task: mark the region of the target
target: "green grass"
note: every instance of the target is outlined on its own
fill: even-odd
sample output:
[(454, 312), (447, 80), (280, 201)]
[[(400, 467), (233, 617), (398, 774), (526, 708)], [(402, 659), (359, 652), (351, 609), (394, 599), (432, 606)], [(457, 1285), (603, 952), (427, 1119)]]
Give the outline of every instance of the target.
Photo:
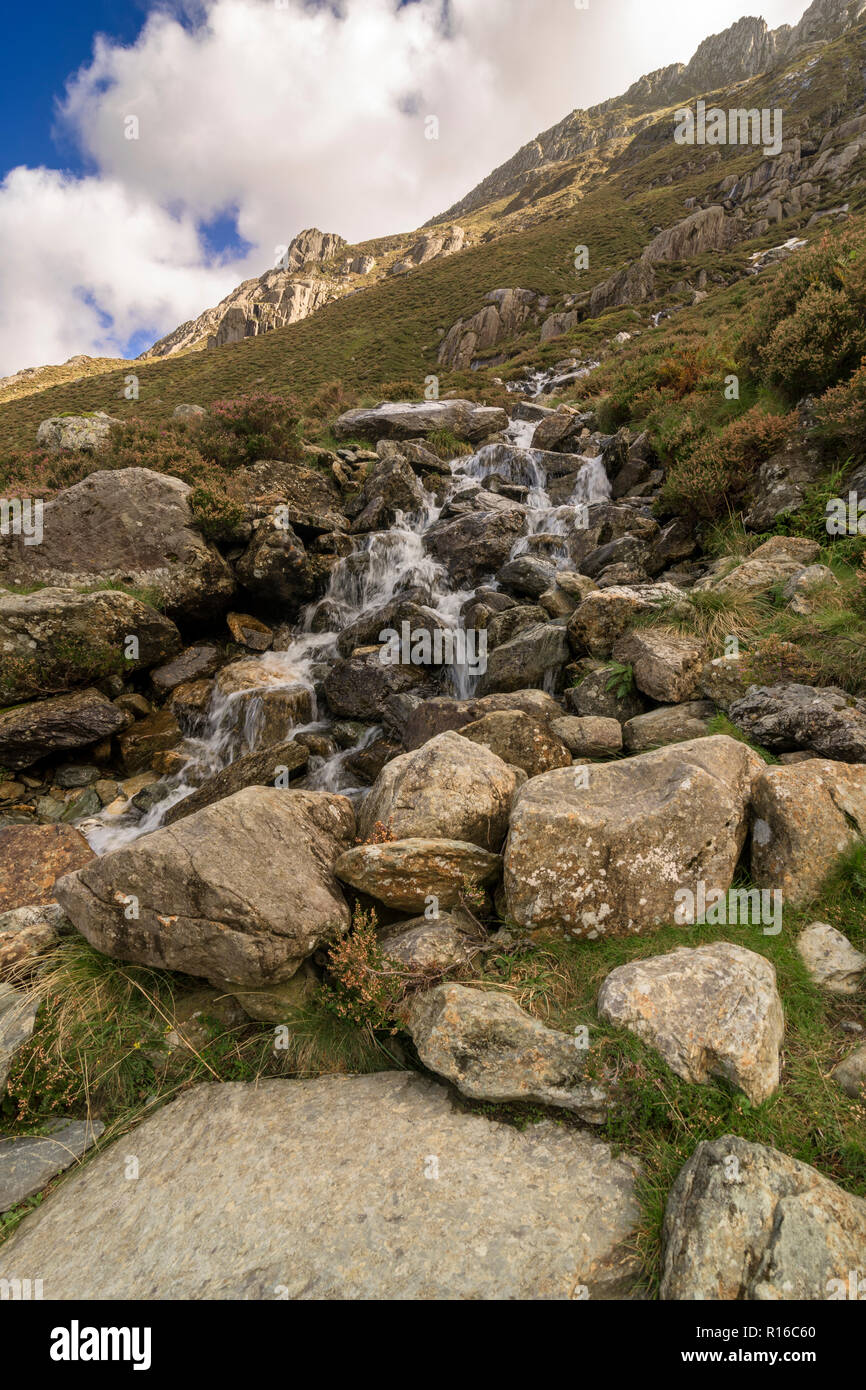
[[(489, 956), (482, 984), (503, 990), (547, 1024), (571, 1033), (580, 1024), (590, 1029), (590, 1072), (600, 1080), (615, 1076), (615, 1103), (601, 1134), (617, 1148), (638, 1155), (645, 1169), (639, 1192), (644, 1212), (638, 1239), (648, 1290), (656, 1291), (660, 1268), (661, 1222), (671, 1183), (698, 1143), (731, 1133), (777, 1149), (811, 1165), (849, 1191), (866, 1197), (866, 1105), (848, 1098), (830, 1077), (831, 1069), (857, 1045), (857, 1039), (839, 1028), (843, 1020), (862, 1021), (863, 998), (833, 995), (814, 987), (794, 946), (798, 932), (814, 919), (835, 924), (860, 951), (866, 949), (866, 844), (860, 844), (840, 862), (816, 902), (799, 910), (784, 909), (782, 933), (765, 937), (760, 927), (672, 926), (640, 938), (535, 944), (515, 953)], [(780, 1089), (763, 1104), (753, 1106), (745, 1096), (720, 1080), (700, 1087), (678, 1079), (653, 1050), (626, 1030), (598, 1021), (595, 1002), (602, 982), (613, 969), (630, 961), (719, 940), (732, 941), (768, 958), (774, 965), (786, 1016)], [(491, 1116), (523, 1124), (542, 1117), (530, 1107), (486, 1107)], [(559, 1115), (558, 1123), (574, 1123)]]

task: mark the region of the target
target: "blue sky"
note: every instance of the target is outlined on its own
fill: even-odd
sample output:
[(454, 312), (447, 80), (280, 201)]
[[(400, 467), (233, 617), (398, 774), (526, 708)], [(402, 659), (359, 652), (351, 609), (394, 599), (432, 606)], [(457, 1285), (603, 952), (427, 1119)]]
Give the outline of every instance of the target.
[[(684, 8), (680, 0), (594, 0), (582, 11), (570, 0), (168, 0), (159, 6), (144, 0), (45, 0), (7, 10), (0, 106), (3, 132), (0, 211), (0, 375), (80, 354), (130, 356), (219, 300), (239, 282), (275, 263), (275, 250), (304, 227), (317, 226), (355, 241), (415, 228), (453, 203), (522, 144), (572, 111), (615, 95), (644, 72), (689, 57), (702, 38), (756, 8), (741, 0)], [(806, 0), (765, 0), (759, 7), (771, 25), (798, 19)], [(440, 117), (440, 140), (424, 140), (426, 115)], [(130, 113), (141, 126), (135, 141), (123, 135)]]

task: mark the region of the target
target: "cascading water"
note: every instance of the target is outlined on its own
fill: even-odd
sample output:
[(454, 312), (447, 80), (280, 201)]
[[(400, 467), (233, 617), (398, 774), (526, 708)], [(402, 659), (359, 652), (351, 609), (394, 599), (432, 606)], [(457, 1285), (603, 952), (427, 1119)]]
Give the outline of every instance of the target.
[[(80, 825), (95, 852), (105, 853), (160, 827), (168, 810), (242, 753), (256, 750), (263, 732), (263, 694), (302, 692), (311, 717), (303, 724), (286, 719), (280, 739), (304, 732), (327, 733), (331, 722), (318, 717), (315, 691), (317, 670), (338, 659), (338, 637), (343, 630), (380, 609), (409, 588), (423, 592), (425, 605), (448, 631), (456, 634), (461, 622), (461, 610), (473, 591), (452, 589), (445, 568), (425, 551), (425, 534), (440, 517), (444, 507), (466, 491), (469, 496), (493, 476), (525, 491), (526, 529), (513, 548), (512, 558), (528, 552), (532, 538), (545, 538), (546, 554), (561, 569), (569, 564), (567, 539), (590, 504), (609, 498), (610, 488), (601, 459), (581, 455), (572, 495), (566, 504), (551, 504), (543, 452), (531, 448), (537, 422), (515, 418), (500, 443), (484, 445), (472, 455), (459, 457), (451, 462), (452, 482), (442, 503), (426, 493), (423, 506), (412, 515), (398, 514), (392, 528), (359, 539), (356, 550), (335, 565), (324, 597), (306, 607), (287, 650), (244, 659), (251, 676), (249, 687), (225, 692), (217, 682), (202, 732), (187, 738), (183, 746), (187, 760), (181, 772), (167, 782), (165, 797), (142, 817), (131, 807), (112, 819), (99, 817)], [(311, 788), (359, 796), (366, 790), (353, 779), (347, 764), (352, 754), (374, 742), (382, 729), (368, 727), (356, 744), (327, 758), (311, 757), (305, 784)], [(449, 672), (452, 691), (459, 699), (471, 695), (477, 679), (466, 666), (455, 663)]]

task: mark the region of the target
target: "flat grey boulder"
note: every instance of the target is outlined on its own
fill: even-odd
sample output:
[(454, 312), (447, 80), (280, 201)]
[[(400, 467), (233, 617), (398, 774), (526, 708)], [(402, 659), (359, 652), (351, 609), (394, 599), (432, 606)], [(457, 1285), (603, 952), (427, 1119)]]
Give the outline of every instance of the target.
[(413, 1074), (393, 1073), (194, 1087), (122, 1139), (122, 1153), (135, 1152), (140, 1178), (127, 1181), (120, 1149), (106, 1149), (44, 1202), (0, 1249), (0, 1278), (41, 1278), (46, 1299), (228, 1299), (485, 1301), (614, 1299), (635, 1295), (640, 1270), (632, 1239), (641, 1215), (635, 1192), (637, 1163), (579, 1132), (547, 1122), (520, 1130), (456, 1109), (446, 1089)]
[(854, 763), (866, 762), (866, 701), (858, 699), (835, 687), (818, 688), (794, 683), (751, 687), (743, 697), (730, 705), (730, 717), (753, 741), (777, 753), (806, 748), (825, 758)]
[(359, 832), (361, 839), (368, 839), (379, 822), (388, 829), (396, 841), (412, 838), (457, 840), (473, 843), (494, 853), (500, 849), (508, 828), (508, 818), (517, 782), (516, 772), (484, 744), (473, 742), (452, 731), (446, 731), (412, 752), (395, 757), (383, 769), (359, 811)]
[(334, 423), (333, 430), (336, 439), (363, 438), (375, 441), (382, 439), (402, 440), (417, 438), (437, 430), (448, 430), (460, 440), (476, 443), (507, 428), (508, 420), (506, 412), (498, 408), (481, 406), (471, 401), (459, 399), (418, 403), (402, 402), (385, 402), (375, 407), (353, 409), (340, 416)]
[(99, 950), (116, 958), (204, 977), (218, 987), (228, 983), (254, 987), (288, 979), (322, 942), (336, 939), (349, 928), (350, 914), (332, 868), (355, 834), (354, 812), (347, 798), (326, 793), (251, 787), (89, 863), (85, 868), (58, 880), (54, 893), (75, 927)]
[(851, 1270), (862, 1269), (866, 1237), (866, 1201), (849, 1194), (811, 1167), (774, 1149), (729, 1135), (700, 1143), (675, 1180), (665, 1211), (663, 1272), (660, 1293), (663, 1300), (762, 1301), (845, 1299)]
[(831, 992), (849, 995), (856, 994), (866, 975), (866, 955), (856, 950), (844, 934), (829, 924), (816, 922), (803, 929), (797, 938), (797, 950), (806, 967), (810, 977), (816, 985)]
[(30, 995), (0, 981), (0, 1093), (4, 1092), (7, 1078), (16, 1052), (30, 1037), (34, 1029), (39, 1003)]
[(101, 1121), (57, 1121), (49, 1125), (49, 1135), (0, 1136), (0, 1212), (7, 1211), (41, 1190), (55, 1177), (66, 1170), (84, 1154), (104, 1131), (105, 1127)]
[(520, 1008), (514, 1000), (505, 995), (455, 984), (442, 984), (411, 997), (405, 1021), (421, 1060), (430, 1070), (452, 1081), (463, 1094), (473, 1099), (500, 1102), (529, 1101), (570, 1110), (589, 1123), (603, 1123), (608, 1107), (606, 1092), (586, 1079), (587, 1048), (579, 1046), (577, 1038), (547, 1027)]
[(189, 501), (191, 487), (178, 479), (143, 468), (97, 471), (45, 502), (42, 543), (25, 547), (22, 537), (10, 536), (0, 540), (0, 585), (41, 583), (66, 588), (118, 583), (157, 591), (169, 617), (199, 618), (213, 615), (225, 607), (236, 586), (226, 561), (195, 527)]
[(8, 704), (65, 691), (100, 679), (110, 673), (126, 676), (168, 660), (180, 650), (181, 640), (175, 624), (148, 605), (122, 592), (109, 590), (84, 594), (69, 589), (47, 588), (28, 594), (0, 593), (0, 704)]
[(536, 933), (591, 938), (632, 934), (676, 921), (679, 888), (698, 894), (698, 883), (727, 892), (747, 833), (750, 784), (764, 764), (748, 747), (726, 736), (715, 736), (674, 745), (621, 761), (552, 771), (529, 780), (516, 794), (504, 856), (505, 895), (509, 915), (519, 925)]
[(610, 1022), (624, 1027), (655, 1048), (677, 1075), (694, 1084), (705, 1084), (713, 1077), (722, 1077), (744, 1092), (755, 1105), (761, 1103), (779, 1086), (780, 1053), (784, 1032), (784, 1017), (773, 964), (763, 956), (731, 942), (718, 942), (627, 963), (613, 970), (604, 981), (598, 996), (598, 1015)]

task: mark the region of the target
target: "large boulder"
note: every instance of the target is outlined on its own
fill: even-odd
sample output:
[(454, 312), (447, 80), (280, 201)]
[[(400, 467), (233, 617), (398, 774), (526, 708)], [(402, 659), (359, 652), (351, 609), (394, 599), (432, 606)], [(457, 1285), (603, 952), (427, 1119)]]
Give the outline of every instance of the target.
[(730, 886), (747, 831), (750, 784), (764, 764), (744, 745), (723, 735), (675, 745), (617, 762), (549, 772), (524, 784), (515, 799), (504, 857), (506, 902), (511, 919), (534, 932), (584, 937), (629, 935), (674, 922), (679, 888), (698, 894), (698, 883), (724, 891)]
[(69, 451), (95, 453), (106, 447), (109, 442), (112, 426), (121, 422), (100, 411), (86, 416), (66, 416), (52, 417), (42, 421), (37, 430), (36, 445), (51, 452)]
[(435, 977), (470, 963), (473, 955), (472, 936), (467, 928), (468, 919), (445, 912), (439, 912), (430, 918), (423, 916), (402, 922), (380, 933), (383, 955), (412, 972)]
[(55, 880), (82, 867), (94, 858), (94, 854), (83, 835), (73, 827), (59, 824), (23, 825), (0, 827), (0, 912), (5, 913), (15, 908), (41, 906), (53, 901)]
[(424, 540), (425, 546), (438, 562), (445, 566), (456, 588), (476, 588), (487, 576), (495, 574), (507, 560), (516, 541), (523, 535), (526, 523), (525, 514), (519, 507), (513, 506), (493, 512), (481, 510), (438, 522), (427, 530)]
[(27, 767), (50, 753), (91, 745), (124, 729), (132, 719), (97, 689), (85, 689), (66, 694), (15, 706), (0, 713), (0, 765), (18, 769)]
[(866, 1201), (845, 1192), (811, 1167), (776, 1150), (728, 1135), (700, 1143), (677, 1177), (669, 1195), (664, 1222), (664, 1252), (660, 1295), (664, 1300), (709, 1301), (772, 1301), (846, 1298), (850, 1271), (861, 1269), (866, 1241)]
[(866, 762), (866, 701), (858, 699), (835, 687), (818, 688), (794, 683), (784, 683), (771, 686), (751, 687), (744, 696), (730, 705), (730, 718), (755, 742), (777, 753), (806, 747), (823, 757), (853, 763)]
[(818, 544), (805, 538), (776, 536), (760, 546), (745, 559), (739, 562), (728, 559), (721, 562), (719, 568), (694, 586), (697, 591), (709, 591), (731, 597), (755, 597), (767, 593), (776, 585), (785, 585), (802, 570), (813, 563), (819, 552)]
[(635, 1191), (637, 1164), (577, 1130), (545, 1122), (522, 1131), (455, 1107), (446, 1088), (410, 1073), (197, 1086), (145, 1121), (133, 1133), (141, 1178), (129, 1183), (117, 1147), (104, 1151), (44, 1202), (0, 1249), (0, 1278), (41, 1278), (46, 1299), (156, 1299), (169, 1288), (176, 1299), (412, 1300), (515, 1301), (625, 1298), (636, 1292), (641, 1266), (632, 1240), (641, 1215)]
[(130, 674), (166, 661), (180, 650), (180, 635), (174, 623), (148, 605), (124, 593), (112, 590), (83, 594), (67, 589), (47, 588), (28, 594), (0, 593), (0, 702), (8, 704), (65, 691), (112, 673)]
[(763, 956), (727, 941), (692, 948), (683, 947), (664, 955), (635, 960), (614, 969), (604, 982), (598, 996), (598, 1014), (607, 1021), (624, 1027), (655, 1048), (677, 1075), (694, 1084), (706, 1084), (713, 1075), (725, 1079), (744, 1092), (754, 1104), (760, 1104), (778, 1088), (784, 1020), (773, 964)]
[(349, 928), (350, 913), (333, 873), (334, 863), (353, 838), (355, 825), (350, 801), (330, 794), (251, 787), (109, 854), (58, 881), (54, 892), (75, 927), (98, 949), (116, 958), (204, 977), (218, 987), (226, 983), (254, 986), (288, 979), (320, 943), (333, 941)]
[(441, 838), (412, 837), (392, 842), (363, 844), (345, 851), (336, 862), (335, 871), (338, 878), (360, 892), (390, 908), (405, 912), (419, 913), (431, 907), (431, 897), (436, 900), (437, 909), (450, 909), (461, 905), (466, 894), (492, 886), (500, 878), (502, 858), (472, 843)]
[(414, 995), (405, 1013), (408, 1030), (424, 1065), (455, 1084), (460, 1092), (473, 1099), (500, 1102), (528, 1101), (567, 1109), (590, 1123), (603, 1123), (607, 1109), (606, 1092), (586, 1079), (588, 1049), (581, 1048), (576, 1038), (549, 1028), (528, 1014), (509, 996), (453, 984), (441, 984), (426, 992)]
[(332, 571), (352, 542), (340, 532), (318, 535), (306, 546), (291, 525), (285, 522), (279, 514), (273, 513), (254, 522), (252, 536), (247, 547), (234, 566), (237, 577), (247, 590), (262, 602), (274, 605), (298, 605), (311, 601), (322, 592)]
[(334, 423), (333, 430), (336, 439), (361, 438), (377, 441), (381, 439), (400, 440), (418, 438), (435, 431), (446, 430), (461, 440), (476, 444), (507, 427), (508, 417), (503, 409), (482, 406), (470, 401), (457, 399), (418, 403), (386, 402), (375, 407), (353, 409), (340, 416)]
[(399, 514), (409, 514), (421, 510), (425, 503), (425, 493), (409, 462), (396, 452), (379, 460), (366, 480), (360, 493), (347, 507), (348, 514), (354, 519), (352, 529), (356, 534), (386, 529), (395, 524)]
[(395, 758), (385, 766), (365, 800), (359, 814), (359, 832), (362, 839), (368, 838), (378, 822), (387, 827), (395, 839), (422, 838), (467, 841), (494, 852), (499, 850), (507, 832), (509, 812), (517, 781), (514, 771), (490, 749), (450, 731), (435, 737), (418, 749)]
[(210, 616), (225, 607), (235, 588), (230, 570), (218, 551), (195, 528), (189, 501), (191, 487), (178, 479), (143, 468), (97, 471), (45, 503), (42, 544), (26, 547), (21, 537), (0, 538), (0, 585), (41, 583), (68, 588), (118, 583), (156, 592), (169, 617), (198, 618)]
[(765, 767), (753, 787), (754, 820), (751, 847), (752, 878), (760, 887), (779, 889), (789, 904), (805, 903), (815, 895), (840, 856), (866, 834), (866, 769), (812, 758), (802, 763)]

